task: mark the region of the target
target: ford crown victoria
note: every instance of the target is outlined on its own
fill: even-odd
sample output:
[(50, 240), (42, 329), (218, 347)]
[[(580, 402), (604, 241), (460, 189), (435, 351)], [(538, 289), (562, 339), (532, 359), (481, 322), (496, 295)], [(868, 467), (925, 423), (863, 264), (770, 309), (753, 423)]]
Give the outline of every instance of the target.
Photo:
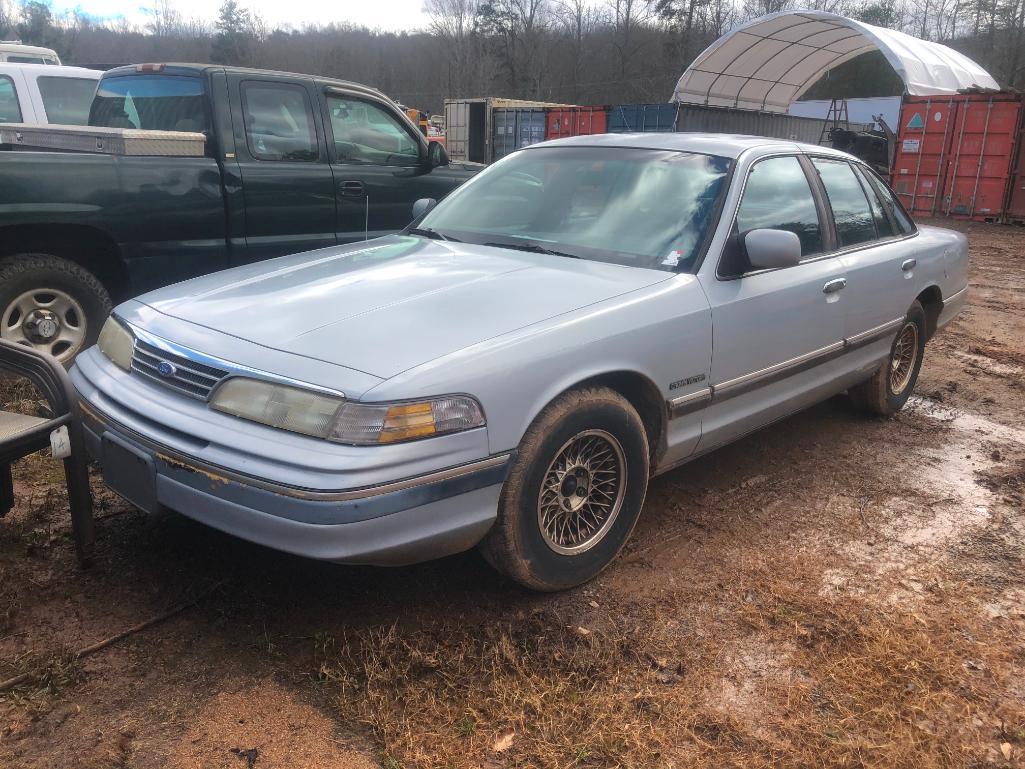
[(531, 146), (493, 165), (438, 204), (419, 200), (414, 225), (399, 234), (235, 268), (149, 293), (116, 308), (95, 346), (79, 357), (71, 375), (79, 390), (89, 443), (110, 486), (143, 510), (171, 509), (237, 536), (304, 556), (350, 563), (403, 564), (478, 547), (498, 570), (532, 589), (556, 590), (590, 580), (616, 556), (639, 518), (649, 478), (844, 390), (867, 411), (887, 415), (901, 409), (915, 385), (927, 340), (958, 313), (966, 298), (967, 240), (957, 233), (914, 224), (882, 181), (856, 159), (830, 149), (762, 138), (688, 134), (586, 136)]

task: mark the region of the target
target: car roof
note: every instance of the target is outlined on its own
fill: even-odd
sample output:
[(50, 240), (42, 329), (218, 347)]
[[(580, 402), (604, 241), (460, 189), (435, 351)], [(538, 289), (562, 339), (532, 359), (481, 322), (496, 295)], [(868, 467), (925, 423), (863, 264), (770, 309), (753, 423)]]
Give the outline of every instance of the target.
[(0, 62), (0, 72), (5, 73), (20, 71), (30, 75), (45, 76), (71, 77), (83, 79), (91, 79), (98, 80), (103, 73), (102, 71), (79, 67), (63, 65), (38, 64), (6, 62)]
[(176, 62), (153, 63), (163, 68), (158, 71), (146, 72), (140, 71), (139, 67), (149, 63), (121, 66), (107, 71), (104, 76), (117, 76), (143, 74), (184, 74), (198, 76), (210, 71), (222, 71), (227, 73), (257, 76), (285, 76), (298, 79), (308, 79), (327, 86), (333, 86), (350, 90), (368, 92), (391, 101), (384, 93), (370, 86), (355, 82), (305, 73), (301, 73), (202, 63)]
[(845, 157), (849, 155), (827, 147), (767, 137), (733, 134), (658, 132), (644, 133), (612, 133), (587, 135), (549, 141), (525, 148), (568, 146), (615, 147), (630, 147), (699, 153), (735, 159), (748, 150), (760, 150), (762, 154), (776, 151), (793, 152), (811, 152)]

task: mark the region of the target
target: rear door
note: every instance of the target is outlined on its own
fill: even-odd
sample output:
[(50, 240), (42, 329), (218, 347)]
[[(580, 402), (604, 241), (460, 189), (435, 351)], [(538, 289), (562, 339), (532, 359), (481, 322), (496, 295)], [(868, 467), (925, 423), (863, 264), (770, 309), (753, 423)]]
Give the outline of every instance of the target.
[(425, 197), (441, 198), (453, 185), (449, 180), (425, 167), (426, 141), (405, 116), (386, 102), (363, 95), (329, 88), (324, 94), (324, 108), (337, 204), (336, 232), (339, 243), (376, 237), (403, 229), (412, 219), (412, 203)]
[(228, 74), (238, 169), (241, 177), (245, 211), (245, 257), (237, 261), (252, 261), (329, 246), (335, 243), (335, 204), (333, 178), (325, 149), (323, 127), (314, 107), (316, 96), (312, 80), (268, 75)]
[[(747, 176), (731, 236), (714, 270), (703, 270), (699, 276), (712, 308), (713, 348), (711, 372), (712, 402), (704, 413), (699, 451), (715, 447), (816, 400), (835, 378), (837, 357), (843, 348), (843, 318), (845, 265), (833, 251), (831, 223), (817, 187), (812, 187), (807, 164), (795, 155), (779, 155), (755, 161)], [(794, 267), (769, 270), (752, 270), (743, 247), (745, 233), (761, 228), (794, 231), (801, 240), (803, 261)]]

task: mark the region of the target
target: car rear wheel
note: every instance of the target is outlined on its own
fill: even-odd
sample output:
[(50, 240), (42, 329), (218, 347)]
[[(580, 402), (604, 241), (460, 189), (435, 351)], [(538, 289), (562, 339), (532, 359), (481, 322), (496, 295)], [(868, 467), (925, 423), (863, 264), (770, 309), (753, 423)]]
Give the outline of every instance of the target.
[(524, 437), (500, 499), (498, 520), (480, 547), (486, 559), (501, 572), (530, 589), (550, 591), (568, 588), (590, 580), (609, 564), (624, 545), (637, 521), (645, 496), (649, 471), (648, 446), (644, 426), (635, 409), (621, 396), (608, 388), (587, 388), (565, 394), (548, 406), (535, 420)]
[(46, 254), (21, 254), (0, 260), (0, 338), (34, 348), (52, 355), (68, 367), (77, 353), (96, 342), (101, 326), (111, 309), (110, 296), (96, 277), (75, 263)]
[(922, 305), (916, 301), (911, 307), (891, 346), (890, 354), (868, 381), (850, 390), (849, 394), (856, 405), (868, 412), (886, 416), (894, 414), (904, 406), (913, 391), (922, 365), (926, 338), (926, 316)]

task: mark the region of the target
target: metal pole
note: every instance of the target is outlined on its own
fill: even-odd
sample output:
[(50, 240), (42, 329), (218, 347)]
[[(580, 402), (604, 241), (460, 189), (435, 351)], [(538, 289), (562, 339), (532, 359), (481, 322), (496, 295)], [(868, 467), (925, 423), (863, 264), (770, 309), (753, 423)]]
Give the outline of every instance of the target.
[[(958, 114), (960, 125), (957, 148), (953, 163), (953, 176), (950, 180), (950, 194), (946, 196), (946, 206), (945, 215), (949, 217), (951, 208), (951, 201), (958, 174), (961, 149), (963, 141), (965, 125), (967, 121), (967, 115), (971, 105), (970, 101), (965, 101), (963, 112), (959, 109)], [(946, 188), (946, 181), (943, 186)]]
[(976, 202), (981, 175), (981, 171), (985, 156), (986, 140), (988, 136), (988, 127), (990, 120), (993, 107), (993, 97), (989, 98), (988, 105), (982, 140), (979, 150), (979, 156), (976, 177), (973, 192), (969, 217), (974, 217)]
[[(947, 106), (948, 107), (940, 156), (937, 167), (936, 178), (934, 182), (934, 188), (938, 193), (942, 193), (942, 188), (941, 179), (943, 171), (943, 164), (948, 146), (948, 132), (950, 128), (951, 121), (951, 117), (954, 107), (953, 99), (948, 99)], [(930, 216), (934, 216), (936, 212), (936, 208), (937, 194), (934, 194), (932, 205), (930, 212)]]

